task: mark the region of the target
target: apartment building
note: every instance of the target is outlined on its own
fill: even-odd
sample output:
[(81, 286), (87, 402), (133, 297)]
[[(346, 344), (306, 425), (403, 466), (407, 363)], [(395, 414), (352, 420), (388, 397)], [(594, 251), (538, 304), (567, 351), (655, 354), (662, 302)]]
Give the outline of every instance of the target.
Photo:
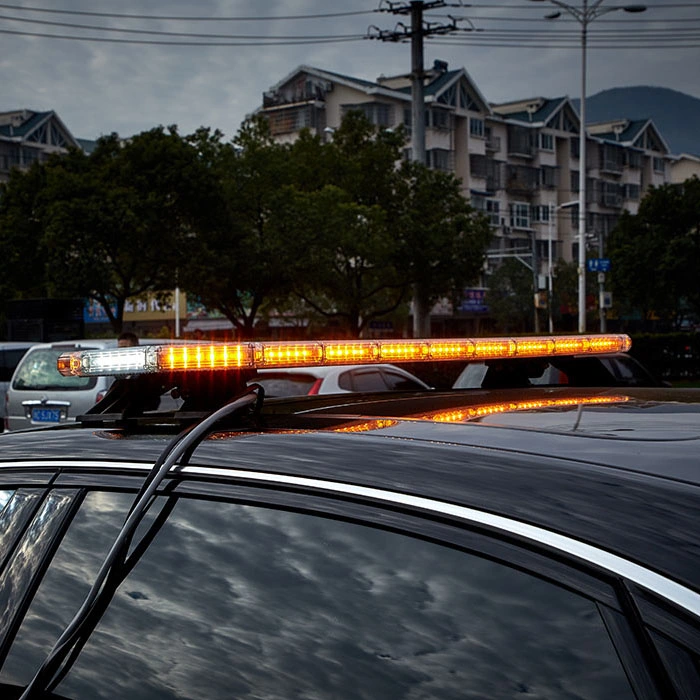
[(80, 143), (73, 136), (54, 111), (38, 112), (26, 109), (4, 112), (0, 112), (0, 182), (6, 182), (12, 168), (26, 169), (37, 160), (41, 161), (54, 153), (66, 153), (70, 147), (81, 148)]
[(671, 175), (670, 179), (672, 183), (679, 184), (690, 178), (695, 177), (700, 178), (700, 156), (684, 153), (671, 156), (670, 165), (671, 171)]
[[(451, 71), (444, 61), (436, 61), (425, 77), (426, 163), (431, 167), (453, 172), (462, 179), (464, 195), (490, 218), (495, 237), (488, 257), (491, 270), (507, 255), (517, 255), (544, 274), (550, 256), (570, 261), (578, 259), (579, 116), (568, 97), (550, 99), (539, 97), (500, 104), (489, 103), (464, 68)], [(282, 142), (294, 140), (303, 127), (328, 139), (349, 110), (360, 110), (378, 127), (393, 128), (401, 124), (411, 133), (411, 76), (380, 77), (372, 82), (308, 66), (300, 66), (263, 94), (263, 105), (257, 112), (268, 118), (273, 135)], [(652, 121), (621, 120), (588, 126), (586, 142), (587, 174), (587, 243), (596, 253), (624, 209), (635, 213), (646, 188), (670, 181), (670, 151)], [(405, 155), (410, 156), (410, 142)]]

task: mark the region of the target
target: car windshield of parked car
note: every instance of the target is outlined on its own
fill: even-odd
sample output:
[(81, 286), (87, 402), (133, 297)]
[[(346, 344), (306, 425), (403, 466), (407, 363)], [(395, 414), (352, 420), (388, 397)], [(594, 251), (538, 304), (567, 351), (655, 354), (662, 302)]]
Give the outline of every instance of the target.
[(259, 384), (264, 388), (266, 396), (271, 397), (283, 397), (308, 394), (311, 389), (318, 380), (313, 375), (301, 373), (271, 373), (263, 375), (256, 375), (250, 383)]
[(95, 385), (96, 377), (62, 376), (57, 369), (57, 361), (59, 356), (65, 352), (65, 348), (41, 348), (27, 354), (17, 369), (13, 379), (12, 388), (16, 390), (63, 390), (67, 391), (89, 389)]

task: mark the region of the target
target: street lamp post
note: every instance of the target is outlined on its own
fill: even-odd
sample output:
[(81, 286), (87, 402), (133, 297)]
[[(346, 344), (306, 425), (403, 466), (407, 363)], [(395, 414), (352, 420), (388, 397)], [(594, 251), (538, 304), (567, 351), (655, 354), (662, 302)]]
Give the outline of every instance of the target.
[[(548, 2), (560, 8), (574, 18), (581, 26), (581, 85), (580, 108), (579, 161), (579, 186), (578, 239), (579, 244), (578, 257), (578, 333), (586, 333), (585, 283), (586, 261), (586, 118), (585, 110), (586, 100), (586, 79), (587, 35), (588, 25), (603, 14), (619, 10), (632, 13), (645, 12), (646, 6), (640, 5), (632, 5), (609, 7), (601, 7), (603, 0), (596, 0), (590, 6), (587, 0), (583, 0), (581, 7), (569, 5), (559, 0), (531, 0), (537, 2)], [(562, 15), (559, 11), (546, 15), (546, 19), (555, 19)]]
[(552, 308), (553, 292), (553, 229), (556, 215), (560, 209), (562, 209), (578, 204), (575, 200), (558, 205), (550, 203), (549, 208), (548, 241), (548, 286), (549, 334), (554, 333)]

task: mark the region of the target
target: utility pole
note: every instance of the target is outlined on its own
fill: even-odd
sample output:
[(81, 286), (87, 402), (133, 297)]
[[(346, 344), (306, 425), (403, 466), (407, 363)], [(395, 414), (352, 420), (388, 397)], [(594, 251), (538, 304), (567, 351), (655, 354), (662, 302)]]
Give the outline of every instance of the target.
[[(457, 19), (450, 17), (452, 23), (444, 24), (424, 21), (423, 12), (447, 6), (462, 6), (461, 3), (455, 5), (442, 0), (395, 2), (383, 0), (378, 10), (396, 15), (410, 16), (410, 28), (399, 22), (393, 31), (371, 27), (369, 37), (380, 41), (405, 42), (411, 40), (411, 64), (412, 134), (411, 145), (412, 161), (426, 165), (424, 88), (425, 73), (424, 66), (424, 37), (434, 35), (442, 35), (462, 30), (457, 24)], [(413, 338), (430, 337), (430, 312), (417, 284), (415, 285), (412, 304), (413, 308)]]

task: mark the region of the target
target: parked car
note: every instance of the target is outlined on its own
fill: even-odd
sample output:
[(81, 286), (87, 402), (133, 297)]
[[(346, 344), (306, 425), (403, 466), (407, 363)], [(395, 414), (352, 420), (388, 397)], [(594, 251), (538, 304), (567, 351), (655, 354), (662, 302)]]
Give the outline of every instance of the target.
[(29, 348), (37, 343), (31, 342), (10, 341), (0, 343), (0, 425), (4, 425), (4, 420), (6, 413), (6, 394), (10, 384), (12, 376), (17, 365)]
[(505, 358), (468, 362), (452, 386), (456, 389), (479, 388), (525, 388), (531, 386), (561, 386), (565, 385), (577, 387), (631, 386), (648, 387), (669, 385), (657, 378), (636, 359), (625, 353), (612, 353), (603, 355), (576, 355), (546, 358)]
[(332, 367), (306, 367), (302, 369), (281, 369), (259, 370), (257, 375), (249, 382), (262, 385), (267, 395), (271, 397), (343, 393), (352, 392), (415, 391), (423, 391), (431, 388), (428, 384), (404, 369), (390, 364), (378, 364), (374, 365), (344, 365)]
[(102, 340), (77, 340), (35, 344), (26, 353), (16, 367), (6, 394), (5, 407), (5, 429), (15, 430), (31, 427), (46, 427), (74, 421), (77, 415), (84, 413), (102, 398), (113, 381), (113, 377), (67, 377), (60, 374), (56, 368), (57, 358), (63, 353), (86, 348), (103, 349), (116, 348), (116, 339)]

